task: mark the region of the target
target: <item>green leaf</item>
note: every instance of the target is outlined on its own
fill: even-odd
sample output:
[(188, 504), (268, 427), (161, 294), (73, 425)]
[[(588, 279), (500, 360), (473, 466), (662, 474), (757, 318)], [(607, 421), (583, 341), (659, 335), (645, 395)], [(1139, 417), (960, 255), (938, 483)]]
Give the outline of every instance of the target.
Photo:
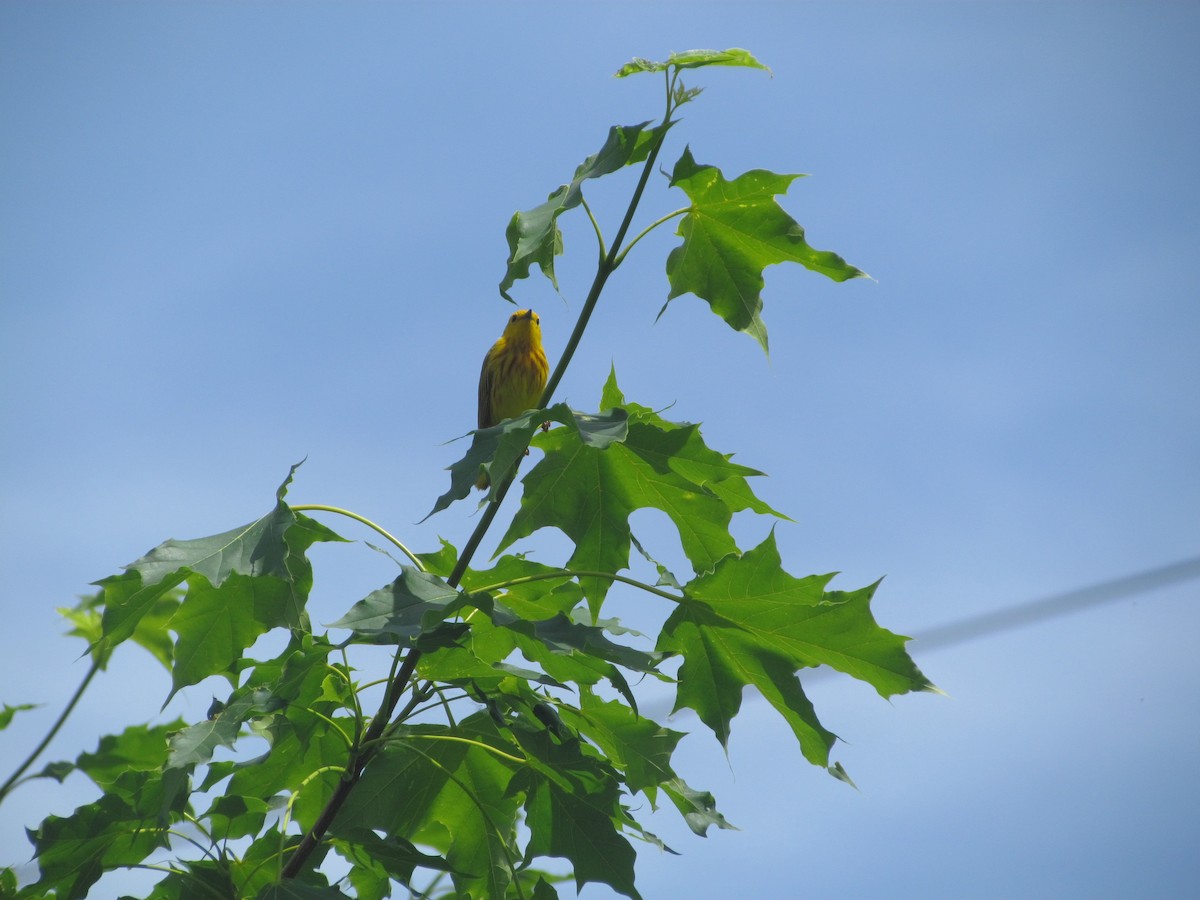
[[(167, 669), (171, 669), (173, 657), (173, 643), (167, 629), (167, 624), (178, 608), (183, 595), (182, 591), (170, 590), (160, 596), (138, 621), (131, 637), (134, 642), (142, 646)], [(73, 625), (69, 635), (83, 638), (89, 644), (91, 656), (101, 669), (106, 668), (112, 648), (101, 642), (103, 635), (102, 615), (105, 594), (103, 590), (81, 598), (74, 608), (59, 608), (59, 612)]]
[(0, 730), (6, 729), (13, 719), (16, 713), (27, 711), (37, 708), (37, 704), (20, 704), (13, 706), (5, 703), (0, 711)]
[(560, 682), (574, 682), (587, 687), (606, 677), (636, 710), (636, 701), (625, 678), (616, 666), (666, 679), (656, 668), (665, 656), (657, 653), (647, 653), (611, 641), (605, 636), (603, 628), (577, 623), (560, 612), (550, 618), (532, 621), (516, 615), (502, 603), (482, 594), (472, 595), (472, 601), (498, 629), (511, 633), (513, 643), (527, 659), (540, 665), (550, 677)]
[(560, 709), (560, 714), (567, 724), (587, 737), (601, 749), (614, 767), (623, 772), (625, 781), (631, 791), (638, 791), (674, 781), (677, 777), (670, 765), (670, 758), (683, 734), (664, 727), (649, 719), (639, 716), (626, 705), (615, 701), (602, 701), (585, 692), (581, 697), (581, 709), (575, 709), (565, 706)]
[(408, 886), (414, 872), (418, 868), (449, 872), (453, 869), (443, 857), (424, 853), (411, 842), (397, 836), (382, 838), (366, 828), (355, 831), (351, 828), (352, 839), (339, 838), (334, 840), (334, 846), (340, 854), (360, 867), (377, 866), (388, 877)]
[(466, 595), (448, 585), (439, 577), (405, 565), (402, 574), (389, 585), (370, 594), (329, 627), (350, 629), (359, 636), (393, 635), (410, 646), (423, 634), (433, 630), (468, 603)]
[[(237, 898), (285, 897), (289, 896), (310, 897), (315, 896), (304, 891), (317, 890), (316, 897), (330, 897), (320, 892), (329, 889), (328, 878), (319, 870), (328, 848), (328, 843), (321, 842), (308, 859), (309, 865), (296, 878), (279, 881), (279, 869), (295, 850), (302, 837), (296, 834), (282, 835), (270, 829), (254, 841), (240, 859), (231, 860), (234, 883), (238, 885)], [(299, 894), (275, 893), (281, 890), (298, 890)], [(180, 900), (191, 900), (190, 894)], [(196, 895), (196, 900), (209, 895)]]
[(97, 801), (79, 807), (68, 817), (49, 816), (29, 836), (34, 845), (40, 874), (39, 882), (25, 889), (27, 896), (54, 896), (60, 900), (83, 898), (106, 870), (139, 865), (151, 852), (167, 846), (169, 821), (178, 817), (186, 801), (186, 794), (180, 779), (146, 771), (130, 771), (120, 776), (112, 786), (114, 790), (101, 796)]
[(738, 48), (731, 48), (723, 51), (702, 49), (671, 53), (667, 60), (660, 62), (639, 58), (635, 58), (623, 66), (615, 73), (615, 77), (622, 77), (645, 72), (661, 72), (673, 67), (680, 69), (715, 65), (722, 66), (736, 66), (760, 69), (770, 72), (769, 68), (760, 62), (746, 50)]
[(525, 857), (553, 856), (568, 859), (572, 865), (578, 891), (589, 881), (607, 884), (619, 893), (635, 899), (640, 897), (634, 886), (635, 852), (617, 827), (630, 821), (620, 806), (620, 789), (613, 770), (604, 762), (582, 754), (578, 742), (559, 743), (543, 731), (533, 732), (513, 731), (531, 763), (514, 777), (513, 789), (525, 791), (525, 822), (531, 832)]
[[(652, 508), (664, 510), (677, 527), (684, 552), (697, 572), (708, 571), (721, 559), (738, 549), (728, 529), (733, 513), (745, 508), (775, 514), (771, 508), (754, 497), (744, 479), (763, 473), (731, 462), (731, 457), (706, 447), (697, 425), (668, 422), (646, 407), (624, 402), (612, 372), (602, 400), (606, 408), (623, 408), (629, 416), (627, 438), (602, 450), (585, 444), (569, 429), (556, 429), (535, 438), (534, 445), (546, 454), (525, 477), (521, 506), (500, 543), (501, 551), (542, 527), (558, 527), (576, 544), (566, 568), (616, 573), (628, 566), (631, 538), (628, 517), (637, 509)], [(596, 577), (579, 578), (595, 617), (612, 582)]]
[(710, 573), (699, 576), (685, 587), (685, 597), (665, 623), (657, 647), (683, 654), (675, 709), (692, 707), (725, 745), (730, 721), (739, 709), (743, 686), (754, 685), (791, 725), (807, 758), (816, 765), (828, 766), (828, 752), (837, 737), (822, 727), (795, 674), (796, 669), (824, 664), (872, 684), (882, 696), (934, 688), (903, 650), (906, 639), (878, 626), (868, 608), (875, 586), (852, 592), (824, 591), (832, 576), (794, 577), (783, 571), (773, 533), (752, 551), (725, 559)]
[(283, 701), (275, 697), (267, 689), (260, 688), (243, 692), (214, 715), (199, 723), (183, 728), (169, 737), (170, 753), (166, 763), (171, 767), (182, 768), (208, 763), (218, 746), (233, 747), (245, 722), (250, 716), (267, 714), (283, 706)]
[(662, 789), (672, 801), (694, 833), (702, 837), (707, 836), (707, 829), (714, 825), (721, 829), (737, 830), (735, 826), (731, 825), (716, 808), (715, 799), (711, 793), (694, 790), (681, 779), (661, 784)]
[(128, 726), (118, 735), (107, 735), (101, 738), (95, 751), (82, 753), (76, 759), (75, 766), (102, 788), (107, 788), (113, 784), (127, 771), (158, 771), (166, 764), (168, 753), (168, 741), (171, 735), (185, 725), (181, 719), (171, 723), (154, 726), (138, 725)]
[(221, 841), (256, 835), (261, 831), (269, 814), (273, 812), (278, 805), (255, 798), (229, 794), (216, 797), (207, 811), (200, 818), (206, 821), (206, 830)]
[(516, 763), (479, 745), (491, 746), (510, 756), (521, 752), (500, 734), (486, 712), (465, 718), (455, 729), (431, 725), (398, 727), (388, 745), (372, 760), (330, 830), (337, 836), (351, 841), (365, 828), (444, 852), (447, 863), (452, 867), (455, 886), (463, 897), (480, 898), (503, 897), (520, 854), (515, 849), (518, 800), (508, 789)]
[(348, 760), (347, 736), (355, 732), (355, 720), (345, 716), (323, 718), (303, 709), (294, 706), (256, 722), (255, 734), (268, 739), (271, 745), (268, 753), (254, 760), (238, 765), (226, 789), (226, 794), (250, 797), (268, 802), (277, 795), (296, 793), (293, 819), (303, 828), (311, 827), (329, 799)]
[(545, 565), (526, 558), (523, 554), (507, 554), (497, 559), (493, 567), (485, 570), (468, 569), (463, 575), (462, 586), (466, 591), (496, 594), (506, 606), (522, 618), (533, 620), (551, 618), (557, 613), (570, 613), (582, 599), (582, 591), (571, 575), (558, 567)]
[(350, 896), (332, 886), (310, 885), (288, 879), (265, 887), (255, 895), (255, 900), (353, 900)]
[(457, 548), (444, 538), (439, 538), (440, 545), (437, 551), (417, 555), (423, 565), (428, 572), (445, 578), (449, 576), (457, 564), (459, 558)]
[(304, 552), (316, 541), (343, 541), (341, 537), (308, 517), (293, 512), (282, 500), (292, 476), (291, 472), (277, 492), (277, 504), (271, 512), (248, 525), (210, 537), (185, 541), (169, 540), (128, 566), (125, 573), (100, 580), (104, 598), (102, 635), (92, 651), (108, 652), (117, 644), (137, 634), (147, 616), (155, 623), (171, 590), (186, 582), (188, 592), (165, 626), (177, 633), (172, 693), (211, 674), (227, 673), (258, 636), (276, 627), (300, 628), (305, 625), (304, 607), (312, 584), (312, 570)]
[[(453, 501), (467, 497), (475, 486), (479, 473), (506, 473), (523, 457), (532, 437), (545, 422), (558, 422), (567, 426), (583, 445), (602, 449), (615, 441), (623, 440), (626, 433), (626, 416), (622, 410), (610, 410), (597, 416), (572, 410), (563, 402), (539, 411), (531, 411), (488, 428), (474, 431), (471, 445), (464, 457), (450, 466), (451, 488), (439, 498), (426, 518), (448, 507)], [(494, 497), (500, 481), (492, 477), (487, 499)]]
[(761, 315), (764, 268), (774, 263), (795, 262), (839, 282), (867, 275), (832, 252), (812, 249), (805, 240), (804, 229), (779, 206), (774, 197), (785, 192), (798, 175), (780, 175), (764, 170), (752, 170), (729, 182), (717, 167), (697, 164), (687, 148), (672, 172), (671, 185), (683, 189), (692, 203), (676, 231), (685, 240), (668, 255), (667, 274), (671, 287), (667, 302), (689, 291), (709, 303), (712, 310), (736, 330), (750, 333), (767, 351), (767, 334)]
[(571, 182), (561, 186), (551, 193), (547, 201), (531, 210), (515, 213), (506, 230), (509, 251), (506, 272), (500, 284), (500, 294), (512, 302), (509, 290), (517, 280), (528, 277), (531, 265), (536, 264), (558, 290), (553, 258), (563, 252), (562, 236), (556, 220), (562, 213), (579, 205), (582, 200), (582, 184), (588, 179), (597, 178), (645, 160), (653, 147), (674, 123), (670, 122), (648, 129), (649, 121), (636, 126), (612, 126), (603, 147), (578, 166)]

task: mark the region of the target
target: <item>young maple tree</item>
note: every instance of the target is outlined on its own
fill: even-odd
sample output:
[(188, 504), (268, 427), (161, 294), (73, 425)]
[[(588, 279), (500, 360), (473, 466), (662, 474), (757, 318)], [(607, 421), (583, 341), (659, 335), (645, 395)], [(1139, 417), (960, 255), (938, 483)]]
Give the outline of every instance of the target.
[[(605, 141), (544, 204), (514, 215), (506, 231), (510, 253), (500, 290), (504, 298), (535, 264), (557, 286), (555, 259), (563, 250), (558, 217), (582, 207), (599, 241), (599, 264), (579, 317), (537, 409), (475, 433), (434, 513), (469, 495), (482, 469), (491, 475), (485, 510), (466, 545), (417, 554), (375, 523), (337, 507), (288, 505), (293, 466), (268, 513), (251, 523), (204, 539), (166, 542), (99, 584), (99, 592), (65, 614), (90, 645), (91, 667), (79, 693), (125, 641), (141, 644), (171, 672), (170, 696), (211, 676), (225, 676), (233, 688), (201, 721), (132, 726), (102, 739), (97, 750), (27, 775), (44, 742), (0, 789), (0, 800), (23, 780), (83, 772), (102, 794), (67, 817), (49, 816), (31, 834), (40, 878), (22, 887), (11, 870), (0, 873), (0, 896), (78, 898), (109, 871), (151, 865), (165, 873), (149, 897), (378, 898), (400, 891), (423, 897), (552, 899), (559, 881), (598, 882), (636, 899), (634, 840), (664, 846), (631, 812), (634, 795), (675, 807), (695, 834), (728, 826), (710, 793), (691, 787), (671, 766), (681, 736), (640, 712), (631, 677), (675, 684), (675, 710), (690, 708), (724, 746), (746, 686), (755, 687), (790, 725), (807, 760), (849, 780), (829, 754), (837, 738), (820, 723), (796, 673), (822, 664), (871, 684), (883, 696), (933, 688), (905, 652), (905, 639), (877, 626), (869, 608), (874, 586), (851, 591), (826, 590), (830, 576), (795, 577), (784, 570), (772, 533), (752, 550), (740, 551), (728, 529), (735, 512), (781, 517), (754, 493), (748, 480), (762, 474), (705, 445), (697, 425), (673, 422), (624, 397), (612, 372), (593, 414), (550, 403), (611, 275), (645, 233), (675, 219), (680, 242), (665, 261), (671, 298), (694, 293), (728, 324), (768, 347), (760, 297), (765, 266), (793, 261), (839, 282), (865, 274), (834, 253), (810, 248), (801, 227), (775, 201), (797, 176), (753, 170), (731, 180), (684, 149), (669, 176), (689, 204), (658, 218), (626, 244), (626, 236), (679, 109), (701, 93), (682, 81), (684, 71), (714, 65), (766, 68), (745, 50), (673, 53), (665, 62), (631, 61), (617, 75), (660, 74), (665, 82), (665, 111), (659, 122), (611, 128)], [(344, 514), (376, 530), (408, 558), (394, 581), (358, 601), (326, 633), (314, 630), (304, 609), (314, 578), (306, 553), (314, 543), (344, 540), (306, 513)], [(561, 565), (505, 554), (484, 570), (470, 566), (530, 446), (541, 453), (522, 480), (522, 498), (496, 553), (543, 527), (562, 530), (575, 549)], [(629, 515), (642, 508), (660, 509), (672, 520), (694, 575), (682, 581), (660, 564), (653, 586), (628, 577), (631, 545), (654, 562), (630, 532)], [(617, 583), (673, 605), (656, 639), (641, 641), (605, 614), (605, 601)], [(625, 215), (609, 242), (583, 196), (587, 181), (641, 166)], [(359, 683), (357, 660), (373, 653), (391, 659), (381, 701), (379, 683)], [(244, 656), (260, 636), (276, 628), (288, 635), (286, 650), (265, 661)], [(268, 752), (249, 760), (222, 751), (249, 736), (267, 739)], [(536, 866), (548, 857), (566, 860), (572, 875), (552, 874)], [(26, 707), (4, 707), (0, 728)]]

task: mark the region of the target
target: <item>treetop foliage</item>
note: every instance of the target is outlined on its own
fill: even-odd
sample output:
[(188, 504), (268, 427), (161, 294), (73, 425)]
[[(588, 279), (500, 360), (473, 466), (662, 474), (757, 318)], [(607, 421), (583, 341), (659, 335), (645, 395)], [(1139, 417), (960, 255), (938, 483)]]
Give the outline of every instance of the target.
[[(348, 510), (289, 502), (293, 465), (263, 517), (206, 539), (166, 541), (97, 585), (99, 591), (64, 613), (91, 653), (91, 678), (125, 642), (145, 647), (171, 674), (167, 699), (216, 675), (230, 686), (199, 720), (130, 725), (89, 750), (26, 775), (41, 748), (0, 788), (0, 800), (24, 780), (82, 773), (96, 784), (99, 798), (64, 816), (50, 815), (30, 833), (39, 875), (22, 886), (10, 870), (0, 875), (0, 897), (80, 898), (113, 870), (154, 865), (163, 875), (149, 897), (370, 898), (397, 896), (549, 900), (564, 880), (599, 883), (635, 899), (635, 843), (675, 852), (645, 827), (652, 811), (673, 808), (695, 835), (730, 827), (709, 792), (690, 786), (672, 765), (681, 733), (652, 720), (637, 703), (641, 683), (672, 685), (675, 710), (689, 708), (725, 747), (747, 686), (755, 688), (790, 725), (805, 759), (845, 781), (850, 777), (832, 755), (838, 738), (820, 720), (797, 674), (822, 665), (868, 683), (883, 697), (934, 688), (905, 652), (906, 639), (879, 626), (870, 609), (877, 584), (850, 591), (830, 589), (831, 574), (795, 577), (783, 567), (772, 526), (756, 547), (739, 548), (729, 527), (739, 512), (790, 521), (754, 492), (758, 471), (707, 445), (698, 425), (674, 421), (625, 397), (612, 370), (595, 411), (576, 411), (551, 398), (609, 278), (642, 235), (675, 218), (681, 243), (667, 256), (668, 301), (693, 293), (727, 324), (768, 346), (761, 296), (765, 266), (792, 261), (838, 282), (865, 274), (834, 253), (810, 248), (801, 227), (776, 202), (798, 176), (754, 170), (730, 179), (683, 149), (669, 180), (689, 201), (625, 242), (649, 176), (683, 106), (700, 93), (682, 82), (681, 73), (713, 65), (766, 69), (744, 49), (675, 53), (660, 63), (635, 58), (616, 75), (661, 74), (667, 103), (662, 121), (612, 127), (603, 143), (546, 202), (514, 215), (507, 229), (509, 256), (499, 291), (506, 297), (536, 267), (558, 287), (554, 259), (564, 251), (560, 217), (583, 208), (600, 245), (600, 260), (576, 327), (538, 408), (475, 433), (429, 516), (469, 496), (481, 470), (491, 482), (475, 532), (461, 548), (447, 542), (418, 554), (381, 527)], [(309, 548), (346, 539), (307, 514), (345, 516), (382, 534), (404, 557), (393, 580), (356, 601), (326, 627), (313, 627), (306, 606), (314, 583)], [(640, 166), (627, 213), (609, 243), (586, 203), (586, 184)], [(654, 560), (661, 551), (633, 534), (629, 516), (641, 509), (661, 510), (673, 526), (690, 572), (672, 572)], [(487, 568), (472, 559), (523, 464), (521, 499)], [(574, 547), (566, 561), (544, 562), (511, 551), (517, 542), (547, 528), (562, 532)], [(663, 610), (661, 631), (646, 636), (621, 625), (613, 608), (632, 595)], [(246, 655), (270, 631), (287, 639), (282, 652), (261, 660)], [(631, 548), (657, 569), (655, 585), (631, 577)], [(0, 730), (31, 708), (20, 703), (0, 710)]]

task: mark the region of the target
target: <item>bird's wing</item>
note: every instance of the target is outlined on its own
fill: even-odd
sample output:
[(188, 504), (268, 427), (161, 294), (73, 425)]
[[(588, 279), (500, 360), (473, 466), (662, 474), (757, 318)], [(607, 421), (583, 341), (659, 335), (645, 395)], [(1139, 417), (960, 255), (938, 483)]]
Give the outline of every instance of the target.
[(489, 362), (493, 353), (490, 349), (484, 358), (479, 379), (478, 396), (478, 428), (482, 429), (495, 424), (492, 406), (493, 382), (493, 375), (489, 370)]

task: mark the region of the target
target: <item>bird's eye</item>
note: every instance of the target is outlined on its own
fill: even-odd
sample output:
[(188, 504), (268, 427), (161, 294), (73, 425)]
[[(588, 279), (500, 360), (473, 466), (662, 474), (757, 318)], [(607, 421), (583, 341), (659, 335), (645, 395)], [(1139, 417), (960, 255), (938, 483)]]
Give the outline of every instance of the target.
[(516, 314), (513, 314), (510, 318), (510, 322), (516, 322), (518, 318)]

